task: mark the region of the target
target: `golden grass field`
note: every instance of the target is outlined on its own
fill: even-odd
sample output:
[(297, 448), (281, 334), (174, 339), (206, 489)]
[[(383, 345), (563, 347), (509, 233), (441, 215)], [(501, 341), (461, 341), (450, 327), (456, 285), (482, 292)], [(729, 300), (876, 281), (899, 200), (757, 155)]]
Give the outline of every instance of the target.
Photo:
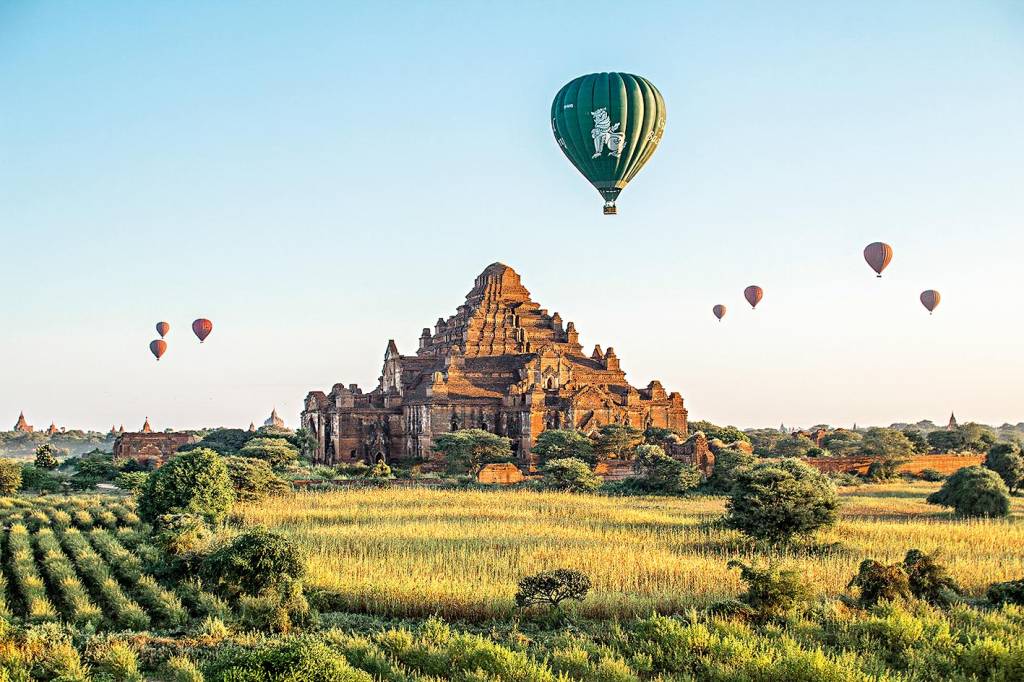
[[(724, 512), (724, 497), (611, 497), (511, 490), (459, 491), (424, 488), (352, 489), (327, 493), (306, 493), (239, 507), (238, 512), (246, 522), (265, 524), (294, 538), (306, 553), (310, 587), (338, 591), (344, 608), (382, 615), (415, 616), (437, 613), (449, 618), (483, 619), (510, 615), (517, 580), (523, 575), (558, 567), (576, 568), (589, 574), (595, 587), (580, 609), (585, 616), (602, 617), (672, 612), (740, 593), (738, 571), (725, 568), (730, 558), (767, 560), (736, 533), (712, 525)], [(1024, 577), (1024, 500), (1015, 497), (1012, 518), (1000, 520), (961, 521), (923, 500), (939, 484), (915, 482), (840, 489), (844, 503), (839, 525), (819, 535), (816, 546), (774, 555), (783, 567), (799, 567), (817, 593), (840, 594), (864, 557), (897, 562), (909, 548), (941, 552), (942, 560), (969, 594), (982, 594), (989, 583)]]

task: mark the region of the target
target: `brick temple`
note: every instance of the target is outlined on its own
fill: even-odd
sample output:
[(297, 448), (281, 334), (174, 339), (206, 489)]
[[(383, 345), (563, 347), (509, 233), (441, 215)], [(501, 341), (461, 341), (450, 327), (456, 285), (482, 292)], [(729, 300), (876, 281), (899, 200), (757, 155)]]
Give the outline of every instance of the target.
[(586, 356), (574, 324), (535, 304), (514, 269), (496, 262), (481, 272), (457, 313), (422, 331), (415, 355), (402, 355), (393, 340), (388, 342), (378, 386), (367, 393), (354, 384), (335, 384), (330, 392), (314, 391), (307, 394), (300, 422), (319, 442), (315, 460), (322, 463), (427, 460), (438, 457), (431, 448), (435, 436), (464, 428), (482, 429), (511, 438), (513, 450), (525, 465), (538, 435), (546, 429), (574, 429), (590, 435), (606, 424), (669, 428), (687, 437), (687, 411), (680, 393), (667, 393), (657, 379), (640, 389), (629, 385), (613, 348), (596, 347)]

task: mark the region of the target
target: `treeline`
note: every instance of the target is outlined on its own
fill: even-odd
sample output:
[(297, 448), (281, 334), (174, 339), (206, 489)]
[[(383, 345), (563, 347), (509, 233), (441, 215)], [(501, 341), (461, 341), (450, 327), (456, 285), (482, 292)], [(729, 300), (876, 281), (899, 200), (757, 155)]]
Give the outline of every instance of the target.
[(115, 439), (114, 435), (91, 431), (71, 430), (51, 435), (43, 431), (29, 433), (13, 431), (0, 432), (0, 457), (24, 459), (33, 457), (36, 449), (46, 443), (56, 449), (58, 457), (77, 456), (101, 447), (109, 448)]

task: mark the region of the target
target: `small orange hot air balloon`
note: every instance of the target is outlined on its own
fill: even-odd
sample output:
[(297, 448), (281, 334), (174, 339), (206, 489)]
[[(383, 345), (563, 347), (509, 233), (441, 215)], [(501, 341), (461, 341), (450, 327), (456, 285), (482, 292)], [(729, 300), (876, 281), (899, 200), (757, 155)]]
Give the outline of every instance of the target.
[(157, 339), (152, 341), (149, 346), (151, 352), (155, 357), (158, 362), (161, 357), (166, 351), (167, 347), (167, 343), (161, 339)]
[(166, 321), (157, 322), (156, 329), (161, 338), (164, 338), (167, 334), (169, 332), (170, 326)]
[(925, 290), (920, 295), (920, 301), (929, 312), (930, 315), (941, 301), (941, 296), (939, 292), (935, 290)]
[(727, 307), (721, 304), (717, 304), (713, 306), (713, 312), (719, 322), (723, 318), (727, 311)]
[(893, 254), (893, 248), (884, 242), (874, 242), (865, 247), (863, 254), (866, 261), (873, 270), (877, 273), (877, 277), (880, 278), (882, 272), (892, 260)]
[(213, 326), (211, 321), (203, 318), (198, 318), (192, 324), (192, 329), (194, 333), (199, 339), (202, 344), (212, 331)]
[(761, 287), (756, 285), (750, 285), (744, 291), (744, 297), (754, 310), (763, 297), (763, 291)]

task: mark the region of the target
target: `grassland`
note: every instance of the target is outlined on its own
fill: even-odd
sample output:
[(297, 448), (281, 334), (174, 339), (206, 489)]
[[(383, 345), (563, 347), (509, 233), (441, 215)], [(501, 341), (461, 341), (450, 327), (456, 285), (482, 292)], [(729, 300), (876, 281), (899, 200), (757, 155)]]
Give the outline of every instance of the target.
[(818, 595), (839, 595), (863, 558), (898, 561), (910, 547), (941, 552), (942, 560), (970, 595), (981, 595), (989, 583), (1024, 577), (1024, 501), (1016, 497), (1012, 517), (1002, 520), (962, 521), (923, 501), (938, 484), (916, 482), (846, 488), (840, 524), (810, 543), (784, 553), (768, 553), (715, 523), (724, 513), (724, 498), (627, 498), (504, 490), (441, 490), (426, 488), (359, 489), (298, 495), (240, 507), (236, 512), (245, 522), (267, 524), (297, 540), (308, 558), (309, 586), (332, 592), (338, 609), (388, 616), (420, 616), (430, 614), (473, 620), (509, 617), (516, 581), (523, 575), (555, 567), (571, 567), (588, 573), (595, 588), (580, 609), (582, 615), (596, 618), (678, 612), (738, 594), (742, 587), (736, 572), (725, 568), (729, 558), (775, 560), (787, 567), (798, 566)]

